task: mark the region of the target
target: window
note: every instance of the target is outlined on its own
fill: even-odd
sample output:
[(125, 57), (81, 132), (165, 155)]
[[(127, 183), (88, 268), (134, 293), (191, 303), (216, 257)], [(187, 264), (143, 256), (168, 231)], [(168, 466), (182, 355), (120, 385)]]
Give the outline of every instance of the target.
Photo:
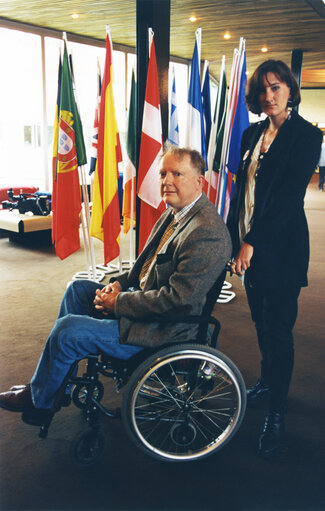
[[(0, 186), (37, 186), (43, 191), (52, 191), (52, 182), (53, 126), (57, 97), (59, 54), (63, 44), (61, 39), (7, 28), (0, 28), (1, 93), (0, 98)], [(97, 62), (99, 62), (102, 75), (104, 70), (105, 46), (95, 46), (67, 41), (67, 48), (72, 57), (76, 96), (82, 124), (88, 162), (85, 169), (85, 174), (90, 182), (89, 172), (90, 151), (97, 94)], [(136, 54), (113, 50), (113, 84), (116, 115), (123, 152), (125, 154), (125, 146), (132, 68), (136, 69)], [(188, 70), (187, 64), (173, 63), (176, 76), (177, 105), (180, 130), (180, 144), (184, 144), (187, 109)], [(123, 163), (119, 169), (123, 173)], [(41, 68), (43, 61), (45, 69)]]
[(42, 186), (42, 152), (40, 140), (40, 127), (42, 123), (42, 96), (41, 55), (41, 39), (37, 35), (1, 28), (0, 33), (1, 86), (0, 105), (1, 114), (0, 119), (0, 186), (20, 186), (31, 185)]

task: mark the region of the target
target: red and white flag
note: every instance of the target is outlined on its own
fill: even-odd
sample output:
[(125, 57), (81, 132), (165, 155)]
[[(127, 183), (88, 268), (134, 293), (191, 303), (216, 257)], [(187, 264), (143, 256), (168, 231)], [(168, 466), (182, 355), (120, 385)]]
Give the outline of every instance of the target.
[(163, 148), (161, 116), (158, 78), (155, 48), (152, 29), (149, 29), (149, 48), (150, 48), (145, 97), (143, 116), (141, 140), (139, 160), (138, 177), (138, 185), (137, 194), (141, 200), (140, 213), (139, 236), (139, 251), (141, 252), (150, 233), (153, 226), (167, 206), (162, 200), (160, 193), (158, 169)]

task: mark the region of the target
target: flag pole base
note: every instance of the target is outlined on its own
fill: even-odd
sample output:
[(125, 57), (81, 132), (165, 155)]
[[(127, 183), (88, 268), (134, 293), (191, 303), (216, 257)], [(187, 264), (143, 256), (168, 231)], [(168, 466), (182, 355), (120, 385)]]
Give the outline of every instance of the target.
[(222, 289), (219, 296), (217, 300), (217, 303), (229, 303), (236, 295), (233, 291), (229, 291), (229, 290), (232, 286), (233, 285), (226, 281), (224, 281)]
[(112, 274), (110, 273), (115, 273), (120, 271), (119, 265), (117, 265), (109, 263), (108, 265), (100, 265), (102, 264), (96, 265), (96, 269), (98, 269), (104, 272), (105, 275)]
[(79, 280), (88, 280), (100, 283), (105, 277), (105, 273), (96, 271), (96, 278), (95, 278), (91, 268), (89, 271), (80, 271), (73, 275), (72, 280), (72, 281)]
[(119, 272), (126, 269), (130, 269), (134, 265), (135, 261), (131, 260), (123, 260), (121, 263), (122, 267), (120, 269), (120, 265), (116, 264), (109, 263), (108, 265), (96, 265), (96, 268), (102, 271), (106, 274), (109, 274)]
[(133, 260), (123, 260), (122, 262), (122, 266), (128, 269), (131, 269), (135, 263), (135, 261)]

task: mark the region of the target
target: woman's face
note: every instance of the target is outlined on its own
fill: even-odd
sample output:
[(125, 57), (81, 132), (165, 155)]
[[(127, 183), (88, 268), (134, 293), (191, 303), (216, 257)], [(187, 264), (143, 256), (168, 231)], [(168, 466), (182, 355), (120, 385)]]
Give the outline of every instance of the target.
[(259, 100), (262, 112), (264, 112), (267, 116), (271, 117), (275, 117), (280, 116), (286, 114), (288, 101), (290, 96), (290, 89), (286, 83), (281, 81), (277, 75), (269, 71), (263, 80), (263, 85), (264, 87), (262, 91), (259, 95)]

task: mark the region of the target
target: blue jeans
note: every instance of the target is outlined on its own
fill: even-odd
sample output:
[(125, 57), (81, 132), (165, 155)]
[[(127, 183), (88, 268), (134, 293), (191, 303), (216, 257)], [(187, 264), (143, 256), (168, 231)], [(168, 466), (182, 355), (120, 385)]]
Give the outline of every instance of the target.
[(139, 346), (123, 345), (119, 344), (119, 321), (114, 319), (108, 319), (101, 313), (96, 310), (93, 304), (96, 289), (105, 287), (94, 282), (83, 280), (76, 280), (69, 285), (64, 295), (57, 320), (48, 338), (34, 375), (31, 380), (31, 392), (33, 402), (36, 408), (49, 409), (53, 405), (57, 392), (74, 361), (84, 359), (87, 355), (104, 353), (122, 359), (127, 359), (143, 349)]

